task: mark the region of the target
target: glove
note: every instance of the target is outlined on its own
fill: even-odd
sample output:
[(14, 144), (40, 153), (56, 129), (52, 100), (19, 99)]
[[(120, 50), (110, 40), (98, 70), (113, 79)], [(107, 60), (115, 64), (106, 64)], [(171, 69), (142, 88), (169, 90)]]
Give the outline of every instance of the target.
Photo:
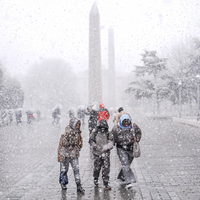
[(97, 151), (95, 150), (97, 150), (97, 145), (95, 144), (93, 144), (93, 150)]
[(108, 145), (107, 144), (103, 146), (103, 151), (109, 150), (108, 149)]
[(109, 150), (111, 150), (113, 147), (114, 146), (110, 143), (107, 144)]

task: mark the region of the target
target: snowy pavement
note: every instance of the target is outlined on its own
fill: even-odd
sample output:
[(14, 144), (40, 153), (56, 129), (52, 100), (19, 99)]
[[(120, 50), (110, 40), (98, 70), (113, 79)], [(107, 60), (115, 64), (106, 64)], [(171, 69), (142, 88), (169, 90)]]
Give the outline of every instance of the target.
[(98, 200), (105, 199), (109, 200), (116, 199), (137, 199), (145, 200), (164, 199), (179, 200), (192, 199), (196, 200), (200, 199), (200, 132), (198, 128), (177, 123), (171, 120), (151, 120), (136, 116), (132, 116), (133, 120), (139, 125), (143, 133), (142, 138), (140, 143), (142, 152), (141, 158), (134, 159), (131, 167), (135, 173), (137, 180), (132, 190), (126, 190), (125, 185), (116, 179), (121, 166), (115, 149), (111, 151), (111, 163), (110, 184), (112, 187), (112, 191), (104, 191), (103, 188), (102, 178), (100, 178), (100, 184), (99, 188), (95, 188), (93, 184), (92, 169), (93, 164), (88, 142), (88, 133), (87, 126), (83, 127), (84, 146), (81, 152), (79, 163), (83, 188), (86, 190), (85, 195), (77, 195), (73, 174), (71, 166), (69, 172), (69, 183), (67, 191), (62, 191), (58, 183), (59, 171), (59, 164), (57, 161), (57, 149), (60, 135), (64, 129), (64, 123), (60, 126), (52, 126), (50, 119), (43, 119), (38, 123), (28, 124), (24, 123), (20, 126), (13, 125), (0, 128), (0, 199), (5, 200), (36, 200), (51, 199), (55, 200), (62, 199), (94, 199)]

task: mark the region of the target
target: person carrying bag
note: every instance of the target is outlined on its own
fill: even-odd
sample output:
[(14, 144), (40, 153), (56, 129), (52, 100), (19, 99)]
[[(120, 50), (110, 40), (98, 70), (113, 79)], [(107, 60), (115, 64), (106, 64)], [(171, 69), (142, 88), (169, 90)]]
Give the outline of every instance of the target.
[(131, 164), (134, 158), (134, 154), (133, 152), (134, 148), (134, 144), (138, 143), (140, 141), (142, 133), (139, 127), (134, 123), (132, 125), (132, 121), (131, 118), (129, 114), (123, 114), (120, 118), (118, 124), (114, 126), (111, 132), (113, 134), (114, 140), (114, 145), (116, 145), (117, 151), (118, 156), (122, 166), (122, 168), (118, 175), (117, 179), (119, 179), (126, 182), (126, 189), (130, 189), (136, 181), (135, 175), (134, 174), (130, 167)]

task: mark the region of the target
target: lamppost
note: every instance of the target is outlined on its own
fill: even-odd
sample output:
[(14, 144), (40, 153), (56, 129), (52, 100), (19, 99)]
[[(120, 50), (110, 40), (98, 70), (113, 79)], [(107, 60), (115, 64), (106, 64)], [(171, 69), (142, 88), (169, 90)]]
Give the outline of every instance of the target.
[(179, 87), (179, 118), (181, 118), (181, 91), (182, 81), (180, 79), (178, 83)]
[(196, 75), (197, 81), (197, 110), (198, 108), (197, 113), (197, 121), (199, 121), (200, 119), (200, 101), (199, 103), (200, 99), (199, 85), (200, 83), (200, 75), (198, 74)]

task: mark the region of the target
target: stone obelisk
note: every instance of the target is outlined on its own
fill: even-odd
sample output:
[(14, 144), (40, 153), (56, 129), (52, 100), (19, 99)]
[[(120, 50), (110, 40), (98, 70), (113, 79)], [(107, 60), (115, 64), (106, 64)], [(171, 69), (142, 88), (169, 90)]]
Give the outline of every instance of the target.
[(89, 15), (89, 102), (90, 104), (94, 103), (98, 103), (102, 101), (102, 84), (101, 65), (101, 49), (100, 30), (100, 20), (98, 8), (96, 2), (94, 2)]
[(115, 90), (115, 60), (114, 43), (114, 30), (110, 27), (108, 31), (108, 63), (109, 81), (109, 101), (110, 107), (114, 107), (116, 106), (115, 97), (116, 99)]

